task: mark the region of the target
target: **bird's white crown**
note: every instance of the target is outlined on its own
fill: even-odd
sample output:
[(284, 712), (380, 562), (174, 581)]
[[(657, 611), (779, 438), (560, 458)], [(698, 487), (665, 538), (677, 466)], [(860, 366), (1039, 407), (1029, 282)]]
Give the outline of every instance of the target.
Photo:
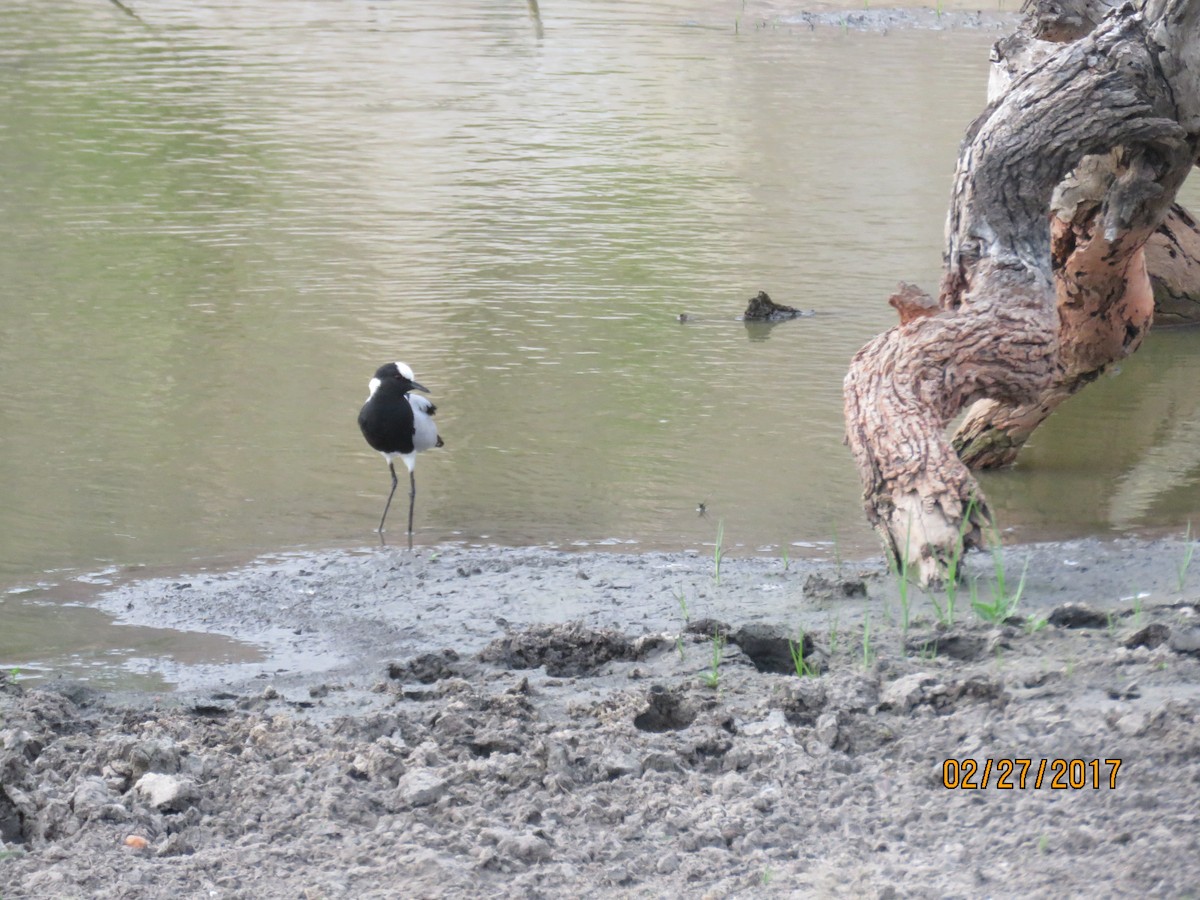
[(410, 381), (415, 380), (413, 371), (407, 364), (397, 361), (395, 365), (401, 375)]

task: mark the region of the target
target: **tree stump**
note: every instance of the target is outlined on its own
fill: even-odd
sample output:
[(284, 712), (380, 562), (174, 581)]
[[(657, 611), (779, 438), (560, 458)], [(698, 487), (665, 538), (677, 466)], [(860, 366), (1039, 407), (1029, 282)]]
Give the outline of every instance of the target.
[(889, 552), (927, 583), (943, 578), (948, 560), (968, 547), (983, 545), (991, 518), (985, 497), (943, 430), (955, 414), (977, 402), (954, 442), (969, 460), (1005, 458), (1056, 405), (1138, 346), (1153, 316), (1154, 294), (1146, 266), (1146, 249), (1195, 161), (1200, 143), (1200, 0), (1150, 0), (1142, 10), (1125, 4), (1069, 43), (1042, 42), (1026, 64), (1019, 65), (963, 139), (948, 217), (944, 271), (935, 314), (911, 315), (922, 303), (904, 299), (902, 323), (871, 341), (853, 358), (844, 386), (848, 441), (863, 481), (865, 510)]

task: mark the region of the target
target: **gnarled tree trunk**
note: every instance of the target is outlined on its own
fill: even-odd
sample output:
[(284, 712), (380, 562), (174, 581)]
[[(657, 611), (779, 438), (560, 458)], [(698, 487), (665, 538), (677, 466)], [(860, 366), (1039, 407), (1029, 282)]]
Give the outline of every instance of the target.
[[(1033, 402), (1015, 403), (989, 399), (974, 403), (951, 441), (961, 460), (971, 469), (998, 467), (1011, 464), (1035, 429), (1066, 399), (1102, 374), (1107, 366), (1135, 351), (1153, 321), (1182, 323), (1200, 321), (1200, 233), (1190, 215), (1178, 204), (1172, 204), (1160, 225), (1145, 242), (1143, 263), (1149, 276), (1153, 294), (1131, 296), (1098, 319), (1091, 318), (1095, 305), (1060, 301), (1060, 335), (1065, 352), (1063, 375)], [(1084, 37), (1115, 9), (1107, 0), (1042, 0), (1025, 4), (1030, 14), (1020, 29), (994, 46), (988, 100), (995, 101), (1020, 77), (1047, 61), (1063, 44)], [(1055, 273), (1101, 261), (1104, 247), (1092, 244), (1088, 253), (1076, 253), (1081, 209), (1102, 201), (1105, 186), (1094, 181), (1109, 176), (1114, 166), (1086, 159), (1073, 185), (1071, 175), (1051, 204), (1052, 263)], [(1073, 290), (1060, 276), (1057, 282), (1060, 290)], [(1093, 283), (1104, 284), (1102, 271)]]
[(1164, 221), (1147, 242), (1146, 251), (1147, 266), (1154, 293), (1155, 323), (1161, 325), (1200, 324), (1200, 227), (1191, 214), (1177, 204), (1173, 204)]
[(907, 561), (925, 583), (939, 578), (961, 542), (968, 547), (980, 544), (990, 513), (978, 485), (943, 432), (948, 422), (971, 403), (986, 402), (983, 432), (972, 433), (970, 416), (959, 433), (959, 445), (967, 455), (1006, 454), (1004, 421), (1026, 435), (1063, 399), (1094, 378), (1104, 366), (1135, 351), (1151, 321), (1154, 299), (1146, 264), (1146, 243), (1162, 222), (1200, 146), (1200, 0), (1151, 0), (1141, 12), (1128, 4), (1070, 43), (1040, 47), (970, 128), (962, 145), (947, 224), (946, 263), (935, 315), (909, 292), (892, 300), (902, 312), (902, 323), (867, 344), (854, 358), (845, 382), (847, 437), (863, 481), (866, 512), (892, 554)]
[[(1016, 78), (1043, 61), (1064, 43), (1084, 37), (1120, 4), (1104, 0), (1026, 0), (1026, 10), (1029, 14), (1018, 31), (998, 42), (993, 49), (988, 95), (989, 102), (996, 100)], [(1172, 204), (1162, 224), (1146, 243), (1146, 263), (1154, 293), (1156, 325), (1200, 324), (1200, 230), (1194, 217), (1179, 204)]]

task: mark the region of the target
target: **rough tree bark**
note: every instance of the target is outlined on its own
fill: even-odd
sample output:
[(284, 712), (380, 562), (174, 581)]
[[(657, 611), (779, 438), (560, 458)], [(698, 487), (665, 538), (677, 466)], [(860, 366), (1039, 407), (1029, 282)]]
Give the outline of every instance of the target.
[[(1066, 399), (1100, 376), (1107, 366), (1135, 351), (1153, 321), (1168, 324), (1200, 321), (1200, 231), (1186, 209), (1174, 203), (1145, 243), (1144, 262), (1152, 289), (1149, 310), (1144, 308), (1146, 297), (1131, 297), (1137, 308), (1118, 308), (1104, 322), (1090, 320), (1091, 307), (1065, 304), (1060, 295), (1061, 337), (1064, 346), (1078, 351), (1064, 359), (1064, 374), (1033, 402), (1021, 403), (992, 399), (976, 401), (951, 439), (955, 450), (969, 469), (992, 468), (1011, 464), (1035, 429)], [(1032, 0), (1025, 5), (1028, 15), (1022, 27), (993, 47), (988, 101), (996, 101), (1018, 78), (1044, 62), (1065, 43), (1083, 38), (1114, 12), (1114, 5), (1102, 0)], [(1061, 292), (1064, 288), (1060, 273), (1066, 266), (1087, 261), (1071, 255), (1070, 236), (1082, 204), (1102, 202), (1103, 184), (1093, 191), (1088, 185), (1065, 185), (1051, 204), (1053, 265)], [(1084, 160), (1082, 178), (1106, 177), (1095, 160)]]
[[(926, 583), (943, 577), (948, 559), (965, 547), (982, 545), (990, 514), (981, 490), (943, 431), (953, 417), (976, 400), (996, 404), (1016, 418), (1041, 420), (1055, 404), (1093, 378), (1103, 366), (1134, 351), (1153, 316), (1153, 294), (1145, 263), (1145, 244), (1162, 222), (1200, 147), (1200, 0), (1149, 0), (1141, 10), (1125, 4), (1081, 37), (1051, 47), (1017, 73), (969, 129), (962, 144), (948, 218), (945, 269), (935, 309), (908, 290), (893, 298), (903, 322), (867, 344), (854, 358), (845, 382), (847, 437), (863, 481), (866, 513), (890, 550)], [(1001, 430), (989, 425), (988, 439)]]
[(1155, 323), (1165, 325), (1200, 324), (1200, 226), (1190, 212), (1174, 203), (1163, 222), (1147, 242), (1146, 251), (1147, 266), (1154, 293)]
[[(1027, 0), (1025, 10), (1028, 14), (1020, 28), (994, 45), (988, 93), (989, 103), (998, 98), (1014, 79), (1045, 59), (1061, 44), (1084, 37), (1120, 4), (1106, 0)], [(1146, 263), (1154, 293), (1156, 325), (1200, 324), (1200, 230), (1194, 216), (1178, 204), (1173, 204), (1162, 223), (1146, 243)]]

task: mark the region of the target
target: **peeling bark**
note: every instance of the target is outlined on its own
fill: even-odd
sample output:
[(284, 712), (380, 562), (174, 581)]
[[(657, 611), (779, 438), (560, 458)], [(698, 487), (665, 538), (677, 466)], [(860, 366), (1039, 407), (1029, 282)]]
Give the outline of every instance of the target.
[(891, 554), (907, 561), (925, 583), (941, 578), (952, 555), (983, 542), (983, 526), (991, 519), (985, 499), (964, 461), (943, 434), (947, 423), (960, 411), (979, 400), (955, 442), (967, 461), (1010, 458), (1023, 439), (1058, 403), (1097, 376), (1104, 366), (1136, 350), (1152, 319), (1154, 296), (1146, 269), (1145, 245), (1160, 224), (1195, 159), (1200, 131), (1199, 0), (1160, 0), (1141, 13), (1126, 5), (1085, 36), (1070, 43), (1041, 45), (970, 128), (962, 145), (947, 223), (947, 250), (936, 315), (910, 293), (893, 299), (903, 323), (873, 340), (855, 355), (845, 382), (847, 437), (863, 480), (865, 509)]
[(917, 286), (907, 283), (901, 283), (896, 293), (891, 296), (888, 301), (899, 313), (901, 326), (915, 319), (932, 316), (937, 314), (940, 308), (936, 300)]

